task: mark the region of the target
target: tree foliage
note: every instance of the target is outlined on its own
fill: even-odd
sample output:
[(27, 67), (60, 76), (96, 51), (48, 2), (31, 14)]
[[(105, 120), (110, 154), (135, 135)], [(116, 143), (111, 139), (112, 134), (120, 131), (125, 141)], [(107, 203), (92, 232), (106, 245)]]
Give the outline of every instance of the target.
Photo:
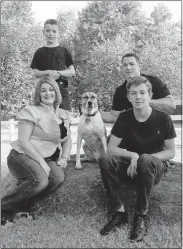
[(140, 56), (142, 64), (142, 72), (160, 77), (169, 87), (176, 100), (180, 103), (181, 83), (181, 38), (180, 25), (172, 22), (171, 15), (166, 6), (159, 4), (153, 11), (149, 19), (144, 16), (140, 10), (140, 4), (137, 2), (111, 1), (106, 1), (102, 2), (93, 2), (86, 7), (78, 18), (78, 27), (76, 49), (80, 53), (76, 53), (76, 61), (81, 62), (84, 58), (84, 63), (80, 63), (77, 72), (78, 91), (82, 92), (83, 88), (95, 90), (99, 96), (102, 108), (106, 110), (110, 109), (112, 97), (116, 87), (123, 82), (124, 78), (120, 70), (120, 65), (121, 57), (127, 52), (135, 52)]
[(154, 10), (151, 14), (151, 19), (146, 30), (148, 38), (145, 40), (146, 44), (143, 48), (141, 52), (143, 61), (142, 60), (143, 70), (149, 73), (159, 76), (168, 86), (171, 92), (178, 102), (180, 103), (181, 89), (181, 27), (179, 23), (172, 23), (171, 18), (171, 14), (168, 10), (167, 7), (160, 3)]
[(32, 76), (30, 69), (30, 62), (32, 54), (38, 45), (40, 38), (37, 32), (38, 28), (34, 24), (34, 20), (32, 16), (31, 7), (31, 3), (22, 1), (3, 1), (1, 4), (1, 42), (2, 46), (1, 61), (1, 75), (2, 79), (1, 94), (1, 104), (2, 114), (3, 118), (7, 118), (14, 117), (21, 107), (26, 104), (31, 103), (35, 84), (35, 80)]
[[(160, 77), (168, 86), (177, 102), (180, 103), (181, 95), (181, 24), (172, 22), (171, 14), (166, 6), (162, 4), (158, 4), (151, 13), (150, 18), (145, 17), (142, 11), (140, 2), (134, 1), (91, 1), (78, 15), (72, 10), (65, 11), (59, 10), (57, 15), (57, 19), (59, 23), (59, 38), (60, 44), (68, 48), (73, 56), (76, 73), (76, 77), (69, 82), (69, 88), (72, 107), (78, 109), (79, 98), (82, 93), (89, 90), (96, 92), (99, 97), (99, 107), (105, 110), (110, 110), (114, 91), (124, 80), (124, 77), (121, 71), (121, 56), (128, 52), (135, 52), (141, 57), (142, 72)], [(1, 6), (1, 76), (2, 80), (1, 97), (2, 116), (7, 118), (14, 117), (22, 106), (28, 103), (31, 103), (36, 80), (32, 75), (30, 68), (30, 64), (34, 53), (37, 48), (44, 45), (42, 31), (43, 27), (34, 20), (30, 1), (2, 1)]]

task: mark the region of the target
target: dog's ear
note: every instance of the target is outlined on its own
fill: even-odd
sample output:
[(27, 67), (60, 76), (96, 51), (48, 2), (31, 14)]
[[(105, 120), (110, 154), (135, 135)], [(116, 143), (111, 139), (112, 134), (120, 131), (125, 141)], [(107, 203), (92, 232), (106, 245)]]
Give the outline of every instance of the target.
[(78, 107), (80, 115), (81, 117), (82, 114), (81, 109), (81, 105), (79, 103)]
[(81, 111), (82, 105), (82, 95), (80, 95), (78, 103), (78, 109), (81, 117), (82, 113)]
[(96, 98), (98, 99), (98, 96), (96, 92), (92, 92), (94, 93)]
[(79, 101), (80, 106), (82, 103), (83, 93), (81, 96), (80, 94)]

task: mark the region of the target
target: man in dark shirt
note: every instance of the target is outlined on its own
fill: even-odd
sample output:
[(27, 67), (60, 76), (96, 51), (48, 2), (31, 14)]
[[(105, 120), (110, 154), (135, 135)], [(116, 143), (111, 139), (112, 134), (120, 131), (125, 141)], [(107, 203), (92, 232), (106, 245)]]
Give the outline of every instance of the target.
[(66, 48), (59, 45), (58, 40), (58, 25), (57, 20), (53, 19), (49, 19), (45, 21), (43, 33), (45, 37), (46, 42), (45, 46), (37, 49), (34, 55), (32, 60), (31, 67), (34, 71), (34, 77), (39, 78), (45, 76), (49, 76), (53, 78), (57, 81), (62, 97), (62, 102), (60, 108), (67, 110), (70, 110), (70, 105), (68, 87), (68, 77), (75, 76), (75, 69), (74, 69), (72, 57), (70, 53)]
[(101, 231), (101, 235), (106, 235), (117, 227), (119, 227), (128, 222), (128, 215), (125, 211), (124, 205), (119, 193), (123, 190), (121, 184), (124, 181), (135, 183), (137, 188), (137, 199), (135, 209), (135, 215), (133, 227), (130, 237), (131, 240), (138, 241), (142, 240), (145, 234), (145, 225), (144, 221), (148, 211), (149, 203), (152, 190), (155, 184), (157, 184), (167, 171), (168, 164), (168, 160), (173, 158), (175, 156), (174, 139), (176, 136), (175, 130), (170, 115), (151, 107), (150, 105), (152, 94), (152, 85), (145, 77), (137, 76), (128, 81), (126, 86), (128, 99), (132, 105), (132, 107), (126, 111), (122, 112), (117, 119), (111, 131), (111, 136), (107, 150), (107, 154), (102, 157), (99, 162), (102, 179), (107, 190), (107, 191), (113, 212), (115, 212), (111, 219)]
[(109, 112), (100, 111), (103, 121), (107, 123), (114, 123), (117, 118), (121, 112), (128, 109), (132, 107), (131, 103), (130, 102), (127, 97), (126, 86), (129, 81), (132, 77), (139, 76), (141, 75), (147, 78), (150, 82), (152, 86), (152, 94), (153, 92), (152, 98), (150, 102), (150, 106), (167, 113), (171, 114), (175, 111), (176, 106), (175, 102), (167, 87), (158, 77), (141, 74), (140, 71), (139, 57), (136, 54), (132, 53), (126, 53), (122, 58), (122, 70), (126, 78), (126, 81), (116, 89), (113, 99), (112, 110)]

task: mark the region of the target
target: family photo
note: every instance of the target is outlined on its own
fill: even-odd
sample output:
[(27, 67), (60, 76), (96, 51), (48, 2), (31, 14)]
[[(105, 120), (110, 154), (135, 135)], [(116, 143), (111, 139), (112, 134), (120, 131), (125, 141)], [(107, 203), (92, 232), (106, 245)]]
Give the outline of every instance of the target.
[(1, 151), (1, 248), (182, 248), (182, 103), (181, 60), (182, 56), (181, 23), (181, 1), (11, 1), (1, 1)]

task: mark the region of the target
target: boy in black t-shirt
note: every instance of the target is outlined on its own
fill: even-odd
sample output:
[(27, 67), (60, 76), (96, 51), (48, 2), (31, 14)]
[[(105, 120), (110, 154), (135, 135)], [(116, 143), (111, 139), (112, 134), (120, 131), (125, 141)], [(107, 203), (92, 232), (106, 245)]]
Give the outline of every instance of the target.
[(174, 139), (176, 135), (171, 117), (167, 114), (153, 108), (148, 104), (152, 96), (152, 87), (150, 82), (144, 77), (140, 76), (136, 76), (127, 83), (127, 96), (132, 105), (132, 109), (122, 112), (117, 119), (111, 131), (111, 136), (108, 147), (107, 154), (102, 157), (99, 162), (102, 178), (110, 200), (112, 211), (115, 212), (111, 219), (101, 231), (101, 235), (106, 235), (117, 227), (119, 227), (128, 222), (128, 215), (125, 211), (123, 202), (120, 197), (120, 191), (122, 191), (120, 183), (124, 181), (133, 182), (137, 185), (137, 199), (135, 209), (135, 215), (133, 228), (130, 237), (131, 240), (138, 241), (142, 240), (145, 234), (145, 218), (147, 214), (151, 194), (154, 184), (157, 184), (167, 171), (168, 164), (168, 160), (173, 158), (175, 155)]
[(70, 110), (70, 105), (68, 87), (68, 77), (75, 76), (75, 70), (73, 64), (72, 56), (66, 48), (59, 45), (58, 40), (58, 22), (54, 19), (49, 19), (45, 21), (43, 33), (45, 37), (46, 41), (46, 45), (36, 50), (31, 64), (31, 68), (34, 69), (34, 77), (39, 78), (45, 76), (50, 76), (56, 80), (58, 84), (62, 97), (62, 102), (60, 108), (67, 110)]

